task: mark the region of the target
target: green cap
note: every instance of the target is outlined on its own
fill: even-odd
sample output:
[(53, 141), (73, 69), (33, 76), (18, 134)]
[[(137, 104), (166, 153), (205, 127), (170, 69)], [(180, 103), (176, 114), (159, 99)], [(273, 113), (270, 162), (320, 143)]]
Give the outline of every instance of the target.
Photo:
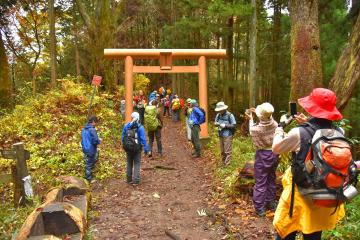
[(196, 104), (198, 102), (194, 99), (191, 99), (190, 103), (192, 104)]

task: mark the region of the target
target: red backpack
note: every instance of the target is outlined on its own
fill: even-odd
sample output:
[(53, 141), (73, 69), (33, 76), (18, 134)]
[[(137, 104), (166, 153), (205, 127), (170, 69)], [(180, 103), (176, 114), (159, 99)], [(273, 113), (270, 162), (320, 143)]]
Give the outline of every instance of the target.
[(180, 104), (180, 108), (183, 109), (185, 105), (185, 103), (184, 99), (180, 98), (179, 97)]
[[(320, 129), (310, 123), (305, 123), (302, 127), (313, 136), (310, 144), (310, 148), (303, 163), (301, 168), (297, 168), (295, 176), (293, 183), (300, 179), (307, 184), (297, 184), (299, 192), (305, 197), (312, 200), (315, 205), (322, 207), (338, 207), (340, 204), (353, 198), (358, 194), (356, 189), (357, 179), (357, 171), (356, 166), (352, 158), (351, 148), (350, 143), (343, 134), (340, 129)], [(293, 204), (293, 197), (294, 191), (292, 191), (292, 206)]]

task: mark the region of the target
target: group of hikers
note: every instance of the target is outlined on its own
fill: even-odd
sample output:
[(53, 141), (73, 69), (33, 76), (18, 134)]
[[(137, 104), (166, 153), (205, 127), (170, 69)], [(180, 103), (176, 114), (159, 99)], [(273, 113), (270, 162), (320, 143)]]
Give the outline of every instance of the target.
[[(279, 123), (273, 118), (274, 108), (270, 103), (265, 102), (253, 108), (248, 109), (245, 113), (246, 118), (249, 122), (249, 132), (256, 149), (254, 168), (255, 184), (253, 190), (253, 202), (256, 214), (260, 217), (264, 217), (267, 210), (275, 211), (273, 223), (276, 231), (276, 239), (295, 240), (297, 233), (301, 232), (305, 240), (316, 240), (321, 239), (322, 231), (332, 229), (345, 215), (343, 202), (356, 196), (357, 167), (352, 158), (349, 142), (344, 136), (344, 131), (340, 128), (335, 126), (334, 121), (342, 120), (342, 116), (336, 107), (336, 96), (332, 91), (324, 88), (316, 88), (306, 97), (298, 99), (298, 103), (307, 114), (297, 112), (281, 116)], [(153, 156), (152, 146), (156, 137), (158, 154), (162, 156), (161, 130), (163, 126), (162, 117), (172, 115), (174, 121), (178, 121), (181, 110), (186, 117), (187, 139), (193, 143), (192, 157), (197, 158), (201, 156), (201, 147), (199, 135), (201, 126), (205, 121), (207, 115), (194, 99), (187, 99), (183, 105), (178, 95), (172, 95), (170, 90), (162, 88), (157, 91), (153, 91), (147, 100), (142, 90), (134, 97), (134, 106), (136, 111), (131, 114), (131, 121), (125, 124), (122, 133), (122, 141), (127, 157), (126, 182), (135, 185), (140, 184), (140, 165), (142, 148), (146, 155)], [(236, 128), (236, 120), (234, 114), (228, 111), (228, 106), (223, 102), (218, 102), (215, 109), (216, 115), (214, 123), (218, 130), (218, 135), (220, 139), (221, 159), (224, 166), (230, 165), (232, 156), (232, 143)], [(85, 178), (92, 182), (91, 170), (96, 162), (97, 156), (96, 146), (101, 142), (96, 133), (95, 127), (97, 122), (97, 117), (91, 117), (82, 132), (82, 143), (85, 156)], [(288, 152), (292, 152), (292, 163), (282, 177), (283, 191), (279, 200), (276, 200), (276, 171), (279, 161), (279, 155)], [(298, 124), (287, 133), (283, 130), (294, 121)], [(147, 143), (144, 125), (148, 131), (149, 145)], [(172, 107), (179, 100), (179, 108)], [(89, 150), (85, 150), (84, 146), (90, 145)]]

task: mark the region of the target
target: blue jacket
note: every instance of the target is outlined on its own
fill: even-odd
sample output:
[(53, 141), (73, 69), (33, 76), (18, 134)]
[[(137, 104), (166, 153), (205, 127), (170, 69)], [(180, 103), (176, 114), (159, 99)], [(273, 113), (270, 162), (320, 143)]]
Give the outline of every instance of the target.
[(236, 127), (236, 122), (235, 118), (233, 114), (227, 111), (223, 114), (218, 113), (215, 118), (215, 124), (221, 125), (219, 124), (225, 124), (225, 128), (221, 129), (219, 127), (218, 133), (220, 137), (228, 137), (233, 135)]
[(190, 125), (194, 126), (195, 125), (200, 125), (201, 120), (205, 117), (203, 113), (199, 108), (200, 107), (194, 106), (189, 118), (189, 121)]
[(95, 127), (89, 123), (85, 125), (86, 126), (82, 129), (81, 138), (81, 142), (83, 153), (90, 156), (94, 156), (96, 154), (97, 150), (97, 145), (100, 144), (100, 140), (97, 134)]
[(136, 124), (138, 125), (138, 129), (137, 131), (140, 143), (144, 146), (144, 150), (145, 154), (149, 152), (149, 148), (147, 144), (145, 130), (143, 126), (141, 124), (137, 123), (129, 122), (123, 127), (122, 134), (122, 143), (124, 140), (125, 134), (128, 129), (134, 125), (132, 124)]

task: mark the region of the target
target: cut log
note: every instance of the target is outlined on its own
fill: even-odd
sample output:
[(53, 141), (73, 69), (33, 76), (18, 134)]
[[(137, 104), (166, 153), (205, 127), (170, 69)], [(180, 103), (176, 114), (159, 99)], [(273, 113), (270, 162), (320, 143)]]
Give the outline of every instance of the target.
[(67, 185), (61, 188), (55, 188), (50, 190), (47, 195), (44, 203), (33, 211), (26, 220), (16, 237), (17, 240), (34, 239), (58, 239), (58, 237), (69, 236), (69, 239), (83, 239), (85, 228), (86, 230), (86, 218), (88, 210), (88, 204), (90, 197), (86, 183), (81, 179), (77, 178), (67, 177), (66, 180)]

